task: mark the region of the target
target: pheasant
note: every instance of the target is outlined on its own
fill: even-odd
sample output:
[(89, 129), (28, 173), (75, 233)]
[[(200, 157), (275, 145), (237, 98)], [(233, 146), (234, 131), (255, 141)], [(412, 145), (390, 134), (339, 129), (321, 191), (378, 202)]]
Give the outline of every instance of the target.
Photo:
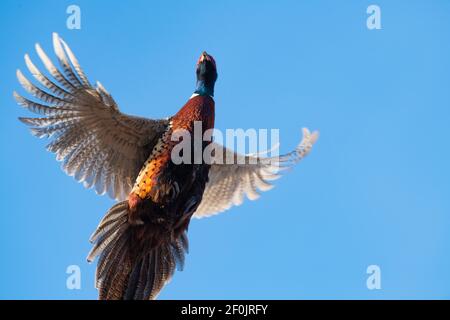
[[(15, 101), (30, 111), (43, 116), (35, 118), (25, 117), (18, 118), (29, 127), (34, 136), (52, 139), (46, 148), (55, 154), (64, 171), (88, 188), (93, 188), (99, 194), (106, 193), (117, 202), (107, 212), (90, 239), (94, 246), (88, 256), (89, 263), (98, 257), (95, 285), (99, 292), (99, 299), (155, 299), (167, 282), (171, 280), (176, 268), (182, 270), (188, 247), (187, 230), (191, 219), (205, 217), (219, 213), (243, 202), (244, 196), (252, 200), (259, 197), (258, 191), (266, 191), (272, 187), (271, 181), (279, 178), (279, 170), (291, 167), (308, 154), (318, 137), (318, 132), (310, 133), (309, 129), (303, 128), (303, 138), (295, 150), (282, 156), (272, 157), (239, 154), (212, 141), (201, 141), (202, 150), (212, 145), (218, 151), (209, 162), (175, 164), (170, 155), (177, 143), (172, 137), (180, 129), (192, 133), (196, 122), (202, 123), (202, 134), (214, 127), (214, 88), (217, 77), (216, 63), (213, 57), (205, 52), (201, 54), (196, 66), (197, 85), (193, 94), (183, 107), (173, 116), (166, 119), (156, 120), (123, 114), (110, 94), (98, 81), (94, 87), (87, 78), (74, 54), (64, 40), (54, 33), (53, 46), (60, 68), (57, 68), (38, 44), (34, 47), (49, 75), (42, 74), (26, 53), (24, 61), (31, 74), (42, 86), (37, 86), (31, 82), (18, 69), (17, 78), (22, 87), (40, 102), (30, 100), (14, 92)], [(230, 156), (235, 161), (230, 165), (218, 157)]]

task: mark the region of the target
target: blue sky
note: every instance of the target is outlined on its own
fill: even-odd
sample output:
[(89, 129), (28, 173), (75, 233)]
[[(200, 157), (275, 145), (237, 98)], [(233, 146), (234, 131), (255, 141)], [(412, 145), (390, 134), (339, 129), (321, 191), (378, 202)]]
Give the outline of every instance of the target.
[[(44, 150), (46, 141), (35, 139), (16, 118), (30, 114), (18, 107), (12, 97), (12, 90), (21, 89), (15, 78), (16, 68), (26, 69), (22, 57), (27, 52), (37, 61), (33, 43), (38, 42), (51, 55), (51, 33), (57, 31), (69, 44), (92, 81), (99, 80), (113, 95), (124, 112), (156, 118), (175, 114), (194, 90), (196, 60), (203, 49), (212, 54), (217, 62), (219, 75), (216, 91), (216, 128), (280, 128), (281, 151), (290, 151), (300, 139), (300, 127), (320, 130), (321, 136), (311, 154), (256, 202), (250, 202), (218, 216), (192, 222), (189, 230), (190, 250), (184, 272), (179, 272), (160, 295), (160, 299), (217, 299), (221, 298), (308, 299), (449, 298), (450, 294), (450, 153), (449, 149), (450, 127), (450, 1), (182, 1), (9, 1), (0, 3), (1, 82), (0, 97), (1, 114), (0, 219), (0, 298), (37, 299), (95, 299), (94, 278), (95, 264), (87, 264), (85, 258), (90, 249), (89, 236), (113, 201), (84, 189), (61, 171), (53, 155)], [(67, 290), (65, 269), (72, 264), (79, 265), (82, 273), (82, 290)], [(79, 4), (82, 14), (81, 30), (68, 30), (66, 9), (69, 4)], [(366, 9), (372, 3), (381, 7), (382, 30), (368, 30)], [(368, 290), (366, 268), (374, 264), (381, 268), (381, 290)]]

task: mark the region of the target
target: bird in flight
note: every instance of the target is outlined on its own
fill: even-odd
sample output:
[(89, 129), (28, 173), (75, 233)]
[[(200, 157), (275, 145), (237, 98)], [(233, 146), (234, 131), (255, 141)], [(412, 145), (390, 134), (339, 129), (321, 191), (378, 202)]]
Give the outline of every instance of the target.
[[(58, 68), (37, 43), (35, 49), (48, 74), (41, 72), (26, 53), (25, 62), (30, 73), (41, 86), (36, 86), (18, 70), (17, 77), (23, 88), (36, 99), (31, 100), (14, 92), (15, 100), (28, 110), (42, 116), (37, 118), (25, 117), (18, 118), (29, 127), (34, 136), (52, 139), (46, 148), (55, 154), (64, 171), (88, 188), (94, 188), (98, 194), (106, 193), (118, 202), (107, 212), (90, 239), (94, 246), (88, 256), (90, 262), (98, 257), (95, 284), (99, 291), (99, 299), (155, 299), (163, 287), (172, 277), (176, 268), (182, 270), (188, 246), (187, 231), (191, 218), (201, 218), (216, 214), (242, 203), (245, 196), (252, 200), (259, 197), (258, 191), (265, 191), (273, 187), (269, 182), (278, 178), (280, 169), (290, 168), (308, 154), (318, 137), (318, 133), (303, 129), (303, 138), (295, 150), (287, 154), (275, 157), (239, 154), (212, 141), (201, 141), (201, 152), (212, 145), (216, 151), (209, 162), (175, 164), (170, 155), (178, 142), (172, 136), (180, 129), (192, 134), (196, 122), (202, 123), (202, 134), (214, 127), (215, 106), (214, 99), (214, 88), (217, 77), (216, 63), (213, 57), (203, 51), (196, 65), (196, 90), (184, 106), (173, 116), (166, 119), (156, 120), (133, 116), (121, 112), (115, 100), (98, 81), (94, 87), (89, 81), (74, 54), (64, 40), (54, 33), (53, 38), (54, 51), (59, 64)], [(227, 155), (236, 160), (231, 164), (223, 160)]]

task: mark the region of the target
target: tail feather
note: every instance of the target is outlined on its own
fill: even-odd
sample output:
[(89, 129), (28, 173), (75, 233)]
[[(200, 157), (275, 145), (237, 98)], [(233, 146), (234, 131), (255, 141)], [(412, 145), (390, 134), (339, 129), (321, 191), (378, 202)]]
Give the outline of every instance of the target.
[[(143, 259), (138, 263), (137, 263), (131, 273), (129, 280), (129, 285), (126, 290), (125, 294), (124, 299), (129, 300), (134, 299), (143, 299), (143, 293), (145, 288), (147, 277), (148, 263), (148, 259)], [(133, 286), (130, 284), (136, 284)]]
[(155, 283), (156, 271), (155, 273), (156, 267), (156, 262), (158, 258), (157, 256), (157, 252), (153, 251), (149, 256), (149, 266), (147, 276), (147, 282), (144, 289), (144, 296), (145, 296), (151, 297), (150, 296), (153, 290), (153, 284)]
[[(161, 241), (153, 241), (152, 236), (155, 229), (144, 225), (138, 226), (128, 224), (128, 203), (124, 201), (116, 204), (108, 211), (91, 237), (91, 242), (95, 243), (88, 257), (88, 262), (92, 261), (99, 256), (96, 274), (96, 286), (99, 290), (99, 299), (155, 299), (165, 284), (171, 280), (176, 267), (181, 271), (183, 267), (185, 254), (188, 249), (188, 241), (184, 231), (177, 239), (168, 239)], [(135, 235), (137, 229), (146, 236), (137, 242)], [(155, 238), (162, 235), (154, 234)]]
[(106, 213), (104, 217), (100, 222), (95, 232), (91, 235), (90, 240), (91, 243), (95, 242), (100, 235), (100, 234), (104, 235), (108, 230), (113, 229), (118, 221), (126, 221), (127, 217), (126, 212), (128, 205), (126, 201), (120, 202), (114, 206)]

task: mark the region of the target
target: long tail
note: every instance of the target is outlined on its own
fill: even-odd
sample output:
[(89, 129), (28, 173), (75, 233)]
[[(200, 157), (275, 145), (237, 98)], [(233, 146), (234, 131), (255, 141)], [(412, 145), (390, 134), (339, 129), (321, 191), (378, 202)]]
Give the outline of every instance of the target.
[(90, 263), (99, 255), (95, 281), (96, 287), (99, 291), (99, 299), (133, 299), (137, 300), (148, 299), (155, 299), (165, 284), (169, 282), (173, 275), (176, 267), (181, 271), (184, 263), (184, 256), (188, 249), (188, 243), (185, 231), (177, 239), (161, 240), (161, 235), (153, 229), (146, 226), (136, 226), (128, 223), (128, 205), (127, 200), (116, 204), (108, 211), (91, 237), (90, 240), (94, 245), (87, 258)]

